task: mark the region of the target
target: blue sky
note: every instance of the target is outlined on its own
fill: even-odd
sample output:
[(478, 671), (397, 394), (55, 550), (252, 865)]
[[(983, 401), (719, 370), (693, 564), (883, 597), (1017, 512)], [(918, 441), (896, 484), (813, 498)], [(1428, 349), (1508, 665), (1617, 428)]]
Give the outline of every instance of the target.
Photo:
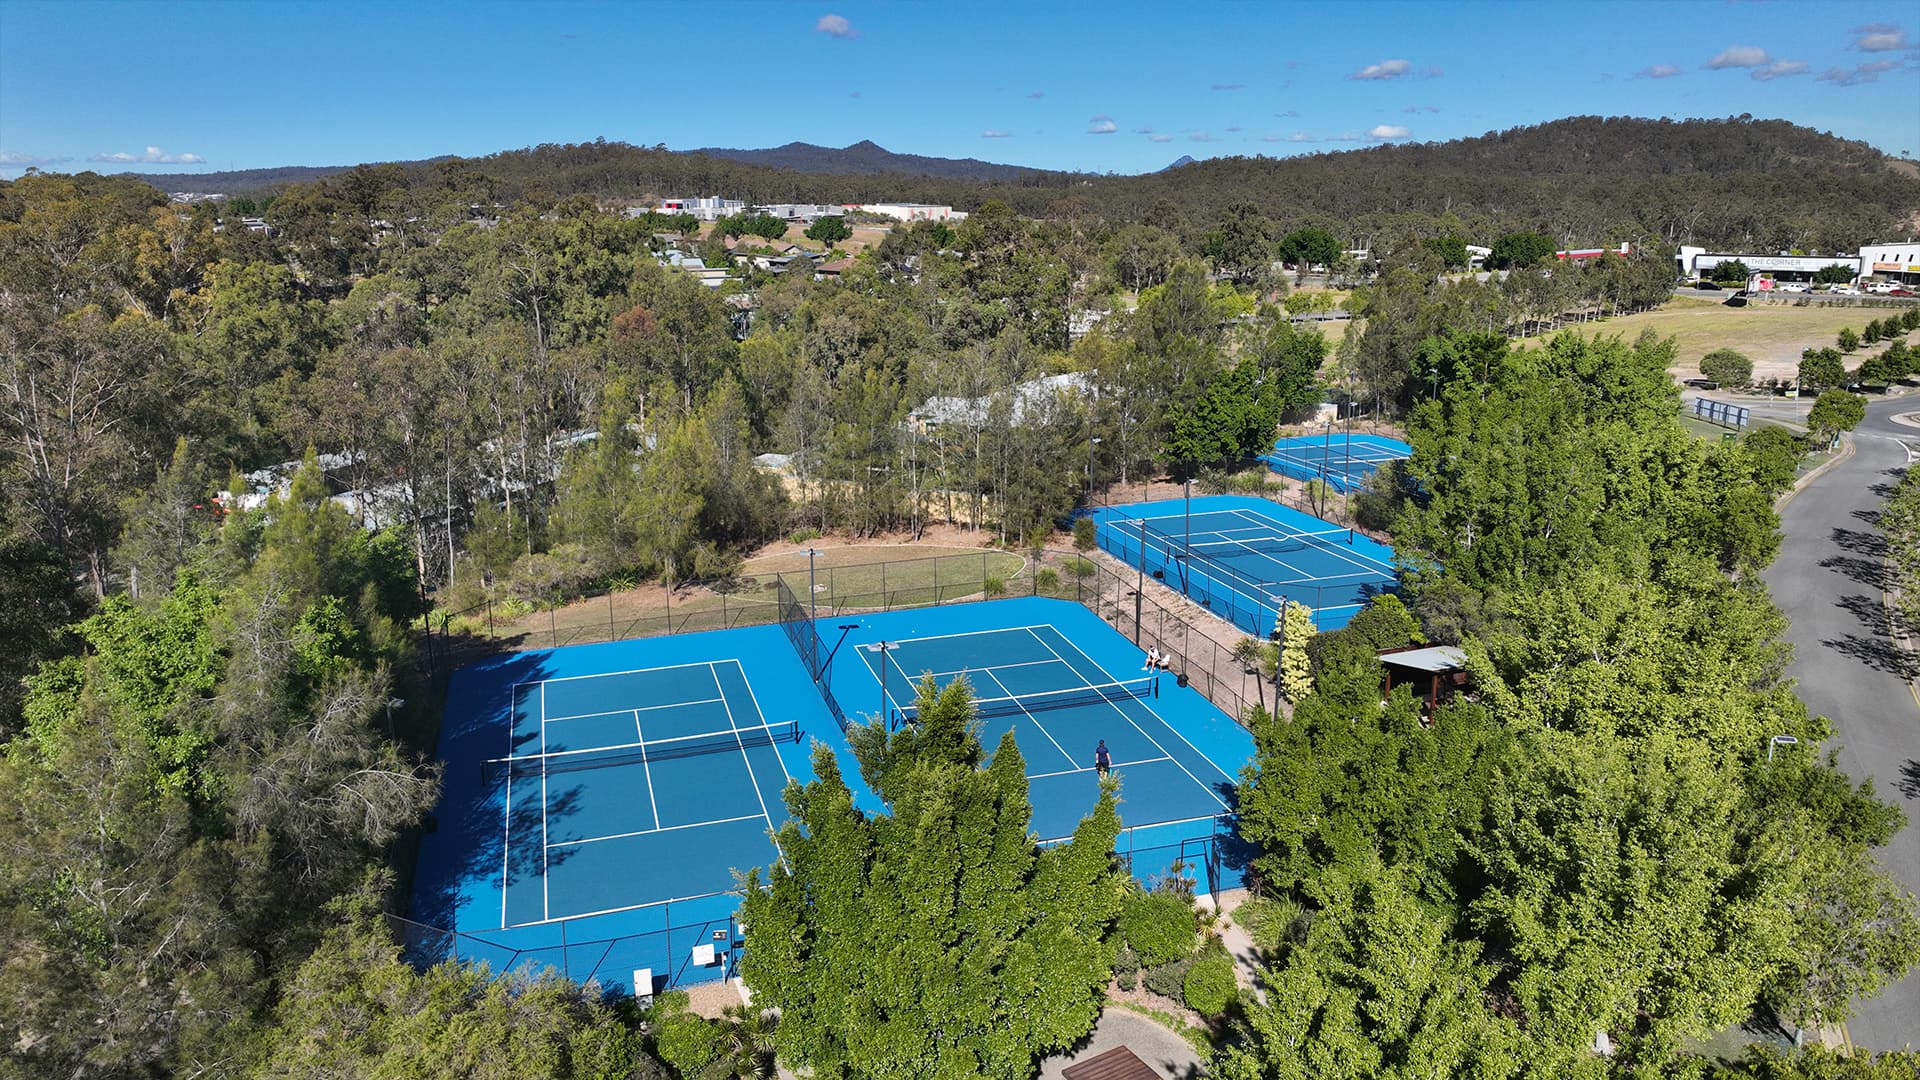
[(1732, 2), (1153, 4), (667, 4), (115, 3), (0, 0), (0, 176), (26, 168), (185, 171), (476, 155), (541, 143), (609, 139), (644, 144), (757, 147), (798, 140), (836, 146), (870, 138), (895, 151), (1104, 172), (1157, 170), (1179, 156), (1290, 155), (1402, 140), (1443, 140), (1579, 114), (1783, 118), (1910, 156), (1920, 152), (1920, 5), (1911, 0), (1853, 3)]

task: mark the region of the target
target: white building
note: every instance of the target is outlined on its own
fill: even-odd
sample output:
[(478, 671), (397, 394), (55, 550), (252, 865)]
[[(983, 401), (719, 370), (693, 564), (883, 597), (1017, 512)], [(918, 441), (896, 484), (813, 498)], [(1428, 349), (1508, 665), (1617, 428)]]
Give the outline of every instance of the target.
[(769, 204), (751, 207), (751, 212), (764, 213), (790, 221), (801, 221), (809, 224), (823, 217), (830, 216), (844, 216), (848, 209), (840, 205), (791, 203), (793, 204)]
[(1860, 253), (1861, 272), (1863, 276), (1869, 274), (1881, 279), (1898, 281), (1909, 285), (1920, 284), (1920, 242), (1874, 243), (1863, 246)]
[[(1045, 415), (1044, 407), (1064, 397), (1092, 398), (1095, 392), (1091, 378), (1083, 373), (1069, 373), (1033, 379), (1012, 387), (1010, 422), (1020, 424), (1037, 415)], [(936, 396), (908, 414), (908, 425), (921, 434), (932, 432), (944, 425), (959, 425), (963, 427), (978, 427), (986, 422), (993, 403), (993, 395), (978, 397)]]
[(959, 221), (965, 219), (967, 213), (956, 211), (949, 205), (909, 203), (874, 203), (870, 204), (854, 204), (850, 208), (907, 222), (928, 221)]
[(713, 197), (665, 198), (656, 209), (661, 214), (690, 214), (700, 220), (710, 222), (742, 212), (746, 206), (745, 201), (714, 196)]
[(1808, 281), (1819, 271), (1831, 266), (1844, 267), (1857, 279), (1861, 269), (1861, 259), (1856, 255), (1806, 256), (1711, 252), (1697, 246), (1681, 246), (1676, 257), (1679, 277), (1690, 279), (1710, 275), (1722, 262), (1739, 261), (1752, 273), (1764, 273), (1778, 280)]

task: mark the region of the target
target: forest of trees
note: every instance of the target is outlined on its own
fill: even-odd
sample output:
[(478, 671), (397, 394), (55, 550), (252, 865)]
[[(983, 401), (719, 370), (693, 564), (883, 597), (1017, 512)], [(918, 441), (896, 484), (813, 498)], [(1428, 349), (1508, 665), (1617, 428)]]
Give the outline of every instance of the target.
[[(468, 170), (489, 178), (488, 193), (504, 199), (573, 195), (625, 199), (700, 192), (764, 202), (922, 201), (970, 209), (998, 199), (1025, 216), (1153, 222), (1159, 205), (1178, 206), (1188, 228), (1198, 231), (1234, 202), (1253, 201), (1275, 217), (1310, 221), (1363, 248), (1406, 231), (1455, 232), (1483, 245), (1507, 231), (1539, 231), (1563, 247), (1619, 243), (1696, 244), (1733, 251), (1854, 251), (1862, 244), (1909, 234), (1908, 214), (1920, 203), (1920, 182), (1868, 145), (1773, 119), (1664, 120), (1586, 115), (1441, 143), (1417, 143), (1288, 158), (1222, 157), (1156, 173), (1120, 176), (1026, 170), (1013, 176), (927, 176), (933, 165), (874, 174), (858, 147), (794, 158), (822, 171), (801, 172), (712, 156), (616, 143), (550, 144), (473, 159), (445, 159), (406, 165), (416, 182), (441, 170)], [(305, 171), (238, 178), (238, 186), (183, 173), (154, 179), (169, 190), (227, 190), (251, 194), (313, 177)]]
[[(259, 233), (122, 177), (30, 175), (0, 188), (0, 945), (0, 1066), (32, 1076), (689, 1075), (765, 1061), (757, 1013), (713, 1022), (611, 1002), (563, 982), (406, 965), (385, 930), (399, 840), (431, 810), (439, 783), (412, 629), (428, 608), (491, 592), (542, 597), (617, 578), (723, 575), (762, 540), (809, 528), (862, 536), (950, 521), (1012, 544), (1059, 525), (1092, 485), (1242, 461), (1331, 388), (1406, 423), (1416, 456), (1365, 502), (1401, 549), (1431, 561), (1404, 589), (1425, 638), (1465, 644), (1484, 694), (1421, 726), (1403, 695), (1382, 706), (1368, 652), (1323, 644), (1291, 723), (1259, 718), (1242, 819), (1262, 888), (1288, 914), (1268, 960), (1266, 1004), (1226, 998), (1218, 1065), (1227, 1076), (1661, 1073), (1689, 1039), (1764, 1007), (1799, 1022), (1830, 1019), (1914, 961), (1913, 903), (1870, 865), (1899, 816), (1811, 754), (1763, 767), (1766, 736), (1826, 737), (1783, 682), (1779, 616), (1755, 577), (1779, 542), (1770, 500), (1792, 476), (1765, 442), (1705, 446), (1679, 428), (1669, 344), (1569, 337), (1518, 350), (1510, 338), (1661, 301), (1673, 266), (1661, 249), (1481, 282), (1448, 274), (1470, 222), (1400, 212), (1360, 226), (1301, 213), (1285, 198), (1033, 218), (990, 200), (959, 225), (899, 226), (836, 281), (745, 271), (750, 309), (656, 263), (658, 221), (625, 218), (580, 192), (509, 175), (501, 160), (356, 169), (274, 195)], [(1116, 821), (1101, 809), (1072, 847), (1022, 855), (1024, 792), (967, 731), (961, 700), (940, 746), (863, 747), (862, 770), (903, 809), (936, 787), (1010, 838), (997, 871), (1023, 899), (986, 912), (1016, 943), (1071, 938), (1083, 965), (1009, 995), (939, 1052), (998, 1075), (1078, 1036), (1141, 902), (1101, 856)], [(1309, 262), (1358, 239), (1376, 256), (1348, 301), (1367, 321), (1339, 347), (1287, 319), (1281, 257)], [(831, 956), (757, 951), (770, 990), (799, 1016), (866, 1000)], [(898, 1061), (798, 1021), (771, 1039), (831, 1073), (913, 1075)], [(894, 826), (848, 811), (823, 768), (796, 818), (838, 822), (879, 858)], [(216, 500), (256, 468), (293, 463), (259, 509)], [(776, 874), (757, 922), (821, 918)], [(887, 986), (901, 1014), (944, 1023), (923, 981)], [(982, 958), (982, 985), (1032, 973), (1015, 949)], [(1067, 372), (1080, 388), (1036, 400), (1017, 385)], [(937, 926), (894, 950), (901, 967), (924, 966)], [(933, 397), (971, 401), (930, 426), (914, 414)], [(752, 462), (766, 450), (792, 455), (790, 486)], [(1024, 906), (1044, 890), (1078, 902), (1072, 917)], [(1035, 1001), (1064, 1011), (1052, 1028), (1019, 1011)], [(1603, 1029), (1622, 1047), (1612, 1060), (1585, 1053)], [(1067, 326), (1091, 312), (1106, 317), (1075, 341)]]

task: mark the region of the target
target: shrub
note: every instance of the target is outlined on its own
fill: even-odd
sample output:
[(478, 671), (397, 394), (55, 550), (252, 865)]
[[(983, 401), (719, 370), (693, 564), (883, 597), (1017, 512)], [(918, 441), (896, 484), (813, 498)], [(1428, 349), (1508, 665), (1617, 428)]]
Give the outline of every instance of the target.
[(1305, 910), (1296, 902), (1287, 898), (1272, 899), (1261, 898), (1247, 901), (1234, 911), (1233, 920), (1246, 929), (1257, 947), (1263, 950), (1274, 950), (1291, 937)]
[(1183, 999), (1186, 977), (1196, 958), (1188, 956), (1167, 963), (1146, 968), (1142, 973), (1142, 982), (1147, 990), (1178, 1002)]
[(1084, 516), (1075, 519), (1073, 525), (1073, 542), (1075, 549), (1083, 553), (1090, 551), (1096, 546), (1096, 524), (1093, 518)]
[(1124, 990), (1132, 990), (1137, 983), (1140, 964), (1138, 956), (1130, 947), (1122, 944), (1115, 957), (1114, 972), (1119, 987)]
[(1225, 1012), (1235, 999), (1238, 991), (1232, 958), (1224, 952), (1214, 950), (1194, 961), (1183, 979), (1182, 997), (1187, 1006), (1204, 1016), (1215, 1017)]
[[(1125, 941), (1138, 956), (1141, 964), (1151, 968), (1193, 953), (1197, 943), (1196, 924), (1190, 901), (1176, 894), (1136, 891), (1130, 893), (1121, 910), (1120, 928)], [(1178, 997), (1178, 983), (1168, 996)]]
[(1007, 589), (1005, 579), (999, 576), (989, 576), (984, 581), (984, 594), (989, 597), (996, 597), (1005, 596)]
[(797, 545), (808, 543), (820, 537), (822, 533), (816, 528), (805, 528), (791, 533), (788, 537), (789, 542)]
[(1057, 589), (1059, 582), (1058, 572), (1052, 568), (1042, 568), (1034, 575), (1037, 588), (1041, 590), (1051, 591)]
[(1920, 329), (1920, 308), (1909, 308), (1900, 316), (1901, 326), (1908, 331)]
[(1066, 561), (1065, 566), (1069, 573), (1078, 578), (1084, 579), (1093, 575), (1096, 568), (1094, 563), (1084, 558), (1074, 558)]

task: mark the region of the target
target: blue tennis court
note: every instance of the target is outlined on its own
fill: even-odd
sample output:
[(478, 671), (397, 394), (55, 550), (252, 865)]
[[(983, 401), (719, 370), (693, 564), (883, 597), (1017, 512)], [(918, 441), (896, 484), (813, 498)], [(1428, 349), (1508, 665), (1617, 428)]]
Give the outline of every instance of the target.
[[(1104, 739), (1111, 755), (1111, 771), (1122, 779), (1125, 821), (1161, 825), (1212, 822), (1229, 811), (1234, 778), (1165, 721), (1156, 710), (1161, 686), (1174, 687), (1171, 675), (1114, 672), (1087, 654), (1056, 626), (1046, 623), (863, 643), (855, 648), (882, 694), (890, 724), (913, 723), (915, 693), (923, 677), (931, 675), (939, 687), (964, 678), (973, 693), (983, 743), (990, 752), (1009, 729), (1014, 732), (1029, 778), (1034, 830), (1044, 841), (1066, 839), (1099, 794), (1094, 748)], [(857, 702), (841, 701), (842, 707), (858, 713)]]
[(1265, 500), (1228, 496), (1211, 496), (1192, 500), (1134, 504), (1095, 511), (1100, 546), (1129, 566), (1136, 566), (1251, 634), (1264, 638), (1274, 630), (1281, 605), (1290, 600), (1312, 608), (1316, 628), (1326, 630), (1342, 628), (1366, 603), (1398, 582), (1393, 550), (1365, 536)]
[(942, 684), (965, 676), (974, 688), (989, 752), (1003, 731), (1014, 730), (1031, 780), (1032, 831), (1043, 843), (1064, 839), (1097, 800), (1094, 745), (1105, 738), (1122, 785), (1119, 854), (1144, 880), (1181, 864), (1205, 889), (1239, 885), (1244, 864), (1232, 841), (1233, 780), (1254, 750), (1249, 733), (1171, 675), (1147, 676), (1141, 651), (1093, 612), (1072, 602), (1034, 597), (881, 613), (827, 613), (800, 629), (775, 625), (499, 655), (460, 669), (450, 679), (439, 747), (445, 769), (441, 801), (421, 843), (409, 911), (401, 918), (410, 956), (422, 963), (452, 958), (485, 963), (498, 972), (556, 970), (574, 979), (646, 993), (732, 975), (742, 948), (736, 874), (781, 858), (771, 834), (787, 820), (782, 788), (812, 780), (811, 745), (824, 742), (836, 755), (857, 806), (884, 814), (885, 804), (862, 784), (840, 720), (887, 714), (911, 723), (914, 681), (929, 672)]
[(797, 723), (768, 723), (737, 659), (521, 682), (512, 686), (513, 707), (504, 755), (483, 762), (483, 782), (502, 784), (502, 927), (609, 912), (728, 888), (734, 865), (768, 865), (778, 856), (769, 834), (789, 774), (777, 746), (798, 741)]
[(1330, 431), (1324, 434), (1277, 439), (1272, 451), (1260, 458), (1276, 472), (1303, 481), (1322, 479), (1337, 492), (1344, 494), (1360, 489), (1381, 464), (1410, 457), (1413, 449), (1406, 443), (1382, 436)]

